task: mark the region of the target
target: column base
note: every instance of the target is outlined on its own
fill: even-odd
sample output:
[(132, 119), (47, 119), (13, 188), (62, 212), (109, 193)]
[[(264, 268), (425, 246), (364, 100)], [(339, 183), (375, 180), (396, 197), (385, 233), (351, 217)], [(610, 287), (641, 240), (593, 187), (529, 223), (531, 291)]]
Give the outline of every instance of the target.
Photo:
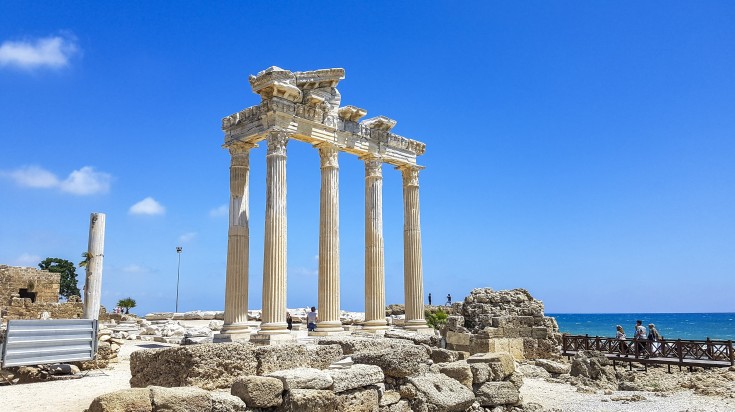
[(213, 340), (214, 343), (222, 343), (240, 341), (246, 341), (250, 340), (251, 332), (247, 324), (231, 324), (229, 325), (225, 325), (220, 331), (220, 332), (214, 335)]
[(260, 332), (251, 336), (250, 343), (257, 345), (277, 345), (294, 343), (296, 340), (296, 335), (287, 332), (286, 334), (281, 333), (277, 334), (261, 334)]
[(423, 329), (428, 327), (427, 323), (425, 319), (412, 319), (410, 320), (405, 320), (405, 321), (404, 325), (405, 329), (413, 330), (414, 329)]
[(345, 335), (349, 335), (352, 333), (349, 331), (347, 331), (342, 328), (336, 329), (324, 330), (317, 328), (317, 330), (310, 332), (308, 332), (308, 336), (326, 336)]
[(364, 322), (361, 331), (371, 333), (384, 331), (389, 329), (389, 327), (386, 320), (370, 320)]
[(288, 334), (291, 332), (287, 328), (287, 322), (274, 322), (272, 323), (261, 323), (260, 329), (257, 333), (260, 335), (269, 335), (284, 334)]
[(436, 330), (432, 328), (427, 326), (419, 327), (410, 327), (406, 326), (404, 329), (407, 331), (414, 332), (420, 334), (430, 335), (434, 335), (436, 334)]

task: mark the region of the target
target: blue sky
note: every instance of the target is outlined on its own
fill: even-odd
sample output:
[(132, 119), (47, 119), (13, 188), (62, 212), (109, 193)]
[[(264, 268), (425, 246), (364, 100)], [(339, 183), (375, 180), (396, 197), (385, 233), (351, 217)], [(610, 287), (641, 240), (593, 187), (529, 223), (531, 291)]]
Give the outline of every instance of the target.
[[(139, 313), (174, 309), (178, 245), (182, 245), (180, 310), (224, 308), (229, 156), (221, 147), (220, 118), (260, 102), (247, 83), (247, 76), (273, 65), (296, 71), (344, 66), (347, 76), (339, 85), (343, 103), (398, 120), (394, 132), (427, 143), (420, 177), (425, 290), (438, 300), (450, 292), (456, 301), (475, 287), (525, 288), (545, 302), (547, 312), (666, 312), (735, 311), (735, 16), (733, 2), (536, 2), (323, 3), (219, 2), (135, 3), (103, 2), (0, 2), (0, 264), (33, 266), (49, 255), (78, 262), (87, 245), (89, 213), (106, 212), (107, 222), (102, 301), (108, 308), (127, 295), (137, 300)], [(320, 170), (317, 150), (298, 141), (288, 145), (288, 307), (316, 305)], [(349, 154), (340, 154), (342, 307), (363, 311), (364, 173), (362, 162)], [(384, 219), (387, 302), (403, 302), (402, 202), (400, 172), (384, 166)], [(261, 307), (265, 165), (264, 147), (251, 153), (251, 211), (250, 308)]]

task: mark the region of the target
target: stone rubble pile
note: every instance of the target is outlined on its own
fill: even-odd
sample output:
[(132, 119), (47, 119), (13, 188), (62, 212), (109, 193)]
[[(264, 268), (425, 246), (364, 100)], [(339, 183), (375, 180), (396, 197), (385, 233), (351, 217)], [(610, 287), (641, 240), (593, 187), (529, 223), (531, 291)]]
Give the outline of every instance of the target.
[[(390, 338), (373, 335), (357, 336), (331, 336), (318, 338), (315, 345), (291, 344), (260, 346), (242, 342), (185, 346), (135, 351), (131, 355), (131, 389), (100, 396), (90, 406), (89, 411), (139, 410), (150, 411), (177, 410), (171, 404), (196, 405), (198, 411), (306, 412), (311, 411), (436, 412), (440, 411), (475, 412), (524, 411), (519, 390), (523, 381), (511, 355), (507, 353), (470, 354), (436, 347), (440, 340), (433, 336), (401, 331), (390, 333)], [(230, 395), (215, 391), (228, 390)]]
[(554, 318), (544, 316), (544, 307), (542, 302), (533, 298), (528, 291), (521, 289), (494, 291), (489, 288), (479, 288), (474, 290), (462, 301), (452, 305), (453, 316), (448, 317), (447, 325), (442, 329), (442, 335), (446, 340), (448, 349), (475, 353), (498, 352), (509, 352), (516, 360), (558, 357), (561, 338), (558, 327)]

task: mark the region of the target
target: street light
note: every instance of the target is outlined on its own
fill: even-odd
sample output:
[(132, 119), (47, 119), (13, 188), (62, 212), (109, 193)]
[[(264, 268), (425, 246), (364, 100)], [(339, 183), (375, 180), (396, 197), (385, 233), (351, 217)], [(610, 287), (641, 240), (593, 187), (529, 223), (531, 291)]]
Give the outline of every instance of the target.
[(182, 250), (182, 246), (176, 246), (176, 251), (178, 255), (177, 278), (176, 297), (176, 307), (175, 312), (178, 313), (178, 307), (179, 289), (180, 269), (180, 259)]

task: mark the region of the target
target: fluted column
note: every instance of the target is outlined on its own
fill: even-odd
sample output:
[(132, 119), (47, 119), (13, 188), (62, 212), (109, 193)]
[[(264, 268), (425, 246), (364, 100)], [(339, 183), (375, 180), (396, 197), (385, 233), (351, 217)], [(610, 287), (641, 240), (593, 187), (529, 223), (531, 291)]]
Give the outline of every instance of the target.
[(339, 247), (339, 183), (338, 148), (331, 144), (325, 143), (318, 146), (321, 163), (320, 221), (319, 248), (318, 297), (318, 309), (319, 321), (317, 325), (317, 334), (336, 332), (343, 332), (340, 319), (340, 270)]
[(387, 329), (385, 317), (385, 292), (384, 269), (384, 247), (382, 213), (382, 158), (375, 156), (367, 156), (363, 158), (365, 162), (365, 177), (366, 181), (365, 192), (365, 315), (364, 331), (374, 331)]
[(248, 317), (249, 238), (249, 152), (256, 144), (242, 142), (232, 144), (228, 148), (231, 156), (230, 177), (230, 192), (228, 246), (226, 280), (224, 326), (216, 338), (223, 341), (227, 336), (242, 334), (249, 335), (247, 323)]
[(289, 333), (287, 327), (286, 316), (287, 249), (286, 180), (286, 148), (288, 141), (288, 135), (284, 132), (276, 131), (268, 133), (267, 140), (266, 210), (263, 275), (263, 288), (262, 321), (260, 334), (274, 334)]
[(404, 279), (405, 325), (406, 329), (423, 329), (428, 327), (424, 318), (423, 289), (422, 252), (421, 240), (418, 173), (421, 167), (415, 166), (400, 167), (403, 179), (404, 223)]

